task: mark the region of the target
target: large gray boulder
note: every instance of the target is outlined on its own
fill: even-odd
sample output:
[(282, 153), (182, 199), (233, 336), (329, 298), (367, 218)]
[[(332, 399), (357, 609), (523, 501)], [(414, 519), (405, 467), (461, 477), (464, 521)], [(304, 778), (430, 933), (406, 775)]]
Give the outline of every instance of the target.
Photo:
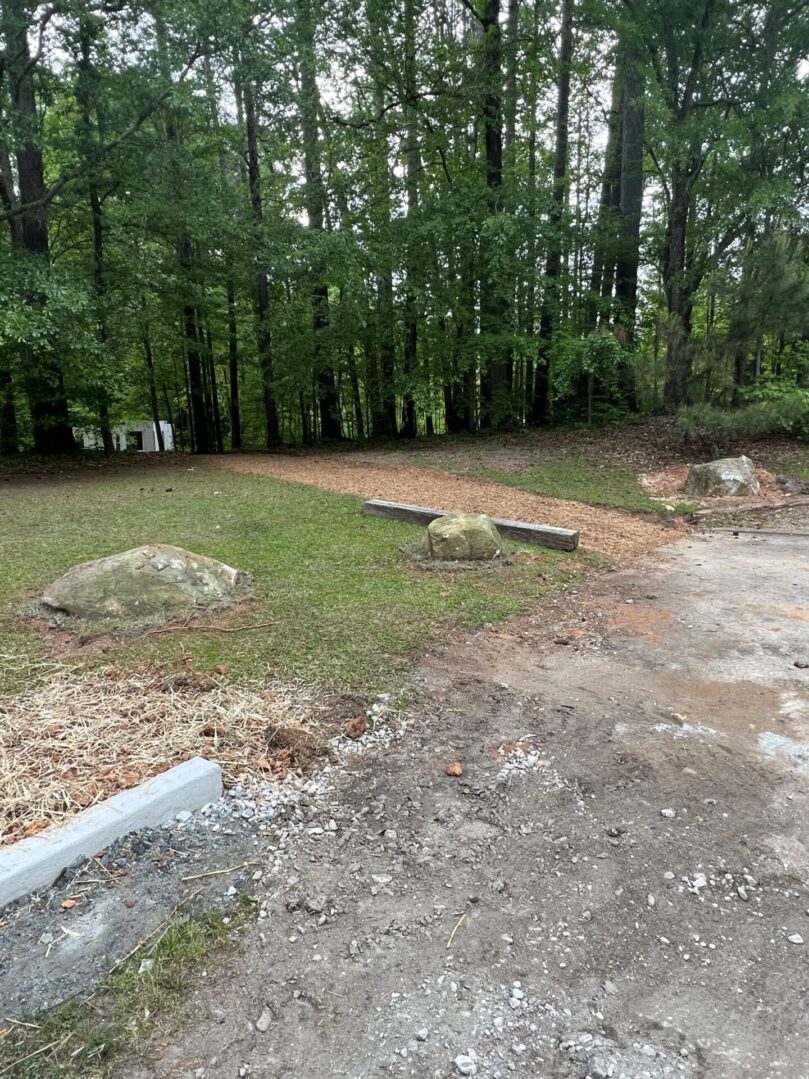
[(499, 533), (490, 517), (482, 514), (455, 514), (444, 517), (437, 518), (429, 524), (423, 542), (424, 551), (432, 559), (448, 561), (477, 561), (492, 560), (503, 548), (503, 543)]
[(84, 619), (151, 619), (170, 616), (200, 608), (220, 607), (233, 598), (239, 576), (237, 570), (213, 559), (173, 546), (153, 544), (77, 565), (45, 589), (41, 602), (48, 608)]
[(685, 484), (685, 494), (692, 496), (739, 496), (760, 494), (760, 486), (755, 474), (755, 466), (747, 455), (734, 458), (726, 458), (692, 466)]

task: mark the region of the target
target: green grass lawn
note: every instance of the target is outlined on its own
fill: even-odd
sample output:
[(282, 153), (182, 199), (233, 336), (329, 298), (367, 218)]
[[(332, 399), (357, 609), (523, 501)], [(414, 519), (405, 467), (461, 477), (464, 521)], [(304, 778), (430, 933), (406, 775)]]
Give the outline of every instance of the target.
[[(663, 503), (653, 500), (634, 470), (619, 466), (605, 459), (595, 459), (582, 454), (569, 454), (550, 458), (536, 467), (518, 471), (506, 471), (501, 469), (483, 468), (476, 471), (476, 475), (525, 490), (558, 498), (632, 510), (660, 513), (670, 512)], [(674, 513), (690, 512), (694, 507), (683, 503), (675, 505)]]
[(777, 466), (774, 470), (791, 478), (809, 480), (809, 447), (802, 447), (782, 456), (777, 462)]
[(38, 631), (12, 619), (21, 604), (73, 564), (151, 542), (170, 543), (223, 560), (254, 575), (257, 588), (248, 608), (232, 612), (232, 624), (273, 622), (269, 628), (239, 634), (183, 633), (136, 637), (122, 641), (109, 656), (123, 668), (154, 658), (172, 670), (189, 653), (194, 668), (204, 671), (223, 664), (233, 680), (264, 682), (269, 675), (366, 690), (385, 687), (417, 654), (459, 629), (469, 629), (509, 617), (567, 577), (566, 555), (530, 548), (532, 557), (490, 573), (435, 574), (416, 569), (402, 557), (398, 548), (421, 534), (414, 526), (362, 516), (359, 500), (256, 476), (179, 469), (153, 470), (5, 485), (0, 496), (0, 606), (4, 617), (0, 629), (1, 686), (17, 690), (21, 665), (50, 658), (49, 645)]

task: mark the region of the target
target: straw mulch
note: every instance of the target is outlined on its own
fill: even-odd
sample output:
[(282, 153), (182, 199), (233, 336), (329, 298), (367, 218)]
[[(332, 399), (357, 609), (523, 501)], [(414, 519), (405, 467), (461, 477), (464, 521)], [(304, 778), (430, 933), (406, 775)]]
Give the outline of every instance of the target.
[(280, 686), (261, 692), (235, 687), (191, 672), (168, 678), (156, 671), (111, 672), (83, 675), (61, 672), (27, 693), (0, 695), (0, 846), (27, 837), (195, 755), (214, 758), (222, 767), (226, 786), (253, 775), (284, 777), (288, 769), (307, 763), (322, 745), (315, 703), (296, 687)]

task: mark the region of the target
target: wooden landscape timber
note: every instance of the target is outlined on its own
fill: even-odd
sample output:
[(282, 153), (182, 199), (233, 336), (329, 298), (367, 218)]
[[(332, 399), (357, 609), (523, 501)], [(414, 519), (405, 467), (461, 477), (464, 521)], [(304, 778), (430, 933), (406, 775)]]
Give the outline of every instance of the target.
[[(579, 533), (575, 530), (545, 525), (495, 518), (491, 518), (503, 537), (522, 543), (533, 544), (564, 551), (575, 551), (579, 543)], [(405, 521), (411, 523), (426, 525), (436, 518), (450, 516), (452, 511), (447, 511), (378, 499), (364, 501), (363, 512), (368, 515)]]

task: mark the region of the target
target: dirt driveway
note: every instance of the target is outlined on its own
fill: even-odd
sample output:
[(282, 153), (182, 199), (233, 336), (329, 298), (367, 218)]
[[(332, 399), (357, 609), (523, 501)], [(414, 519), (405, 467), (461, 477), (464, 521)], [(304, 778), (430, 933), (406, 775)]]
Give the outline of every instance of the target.
[[(800, 1077), (809, 1075), (806, 1017), (809, 976), (809, 860), (806, 825), (809, 766), (809, 671), (795, 664), (809, 662), (808, 539), (797, 537), (748, 538), (708, 534), (663, 549), (642, 568), (611, 573), (532, 618), (486, 632), (424, 661), (418, 672), (410, 721), (402, 737), (347, 759), (346, 769), (311, 807), (310, 824), (291, 845), (282, 868), (267, 872), (258, 888), (264, 913), (241, 954), (199, 982), (176, 1028), (147, 1049), (147, 1062), (116, 1070), (116, 1076), (291, 1079), (376, 1076), (611, 1076)], [(461, 779), (444, 774), (451, 760), (464, 765)]]

